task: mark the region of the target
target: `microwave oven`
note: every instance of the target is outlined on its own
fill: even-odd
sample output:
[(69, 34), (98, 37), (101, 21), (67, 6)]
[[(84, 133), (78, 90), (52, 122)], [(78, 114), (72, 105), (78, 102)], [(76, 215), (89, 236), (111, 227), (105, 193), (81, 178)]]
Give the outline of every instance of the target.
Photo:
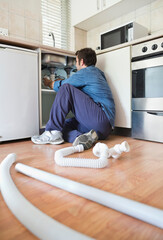
[(107, 32), (103, 33), (100, 34), (100, 49), (102, 50), (120, 44), (134, 40), (138, 38), (143, 37), (148, 35), (148, 29), (141, 25), (135, 22), (131, 22), (127, 24), (111, 30)]

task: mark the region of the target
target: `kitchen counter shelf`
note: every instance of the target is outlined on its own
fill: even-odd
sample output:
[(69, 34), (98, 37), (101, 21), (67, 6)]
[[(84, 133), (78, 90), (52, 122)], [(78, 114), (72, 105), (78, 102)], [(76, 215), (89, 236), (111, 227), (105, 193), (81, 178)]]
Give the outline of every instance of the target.
[(50, 89), (41, 89), (42, 92), (52, 93), (56, 93), (54, 90)]

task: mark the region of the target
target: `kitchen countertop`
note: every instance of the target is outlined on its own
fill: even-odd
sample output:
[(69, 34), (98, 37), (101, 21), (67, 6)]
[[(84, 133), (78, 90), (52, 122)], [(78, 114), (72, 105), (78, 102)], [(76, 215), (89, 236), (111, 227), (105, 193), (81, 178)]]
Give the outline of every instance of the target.
[(7, 36), (8, 37), (0, 36), (0, 42), (1, 44), (12, 45), (14, 46), (27, 48), (33, 50), (40, 49), (44, 52), (57, 53), (65, 54), (70, 56), (74, 56), (75, 53), (72, 51), (61, 49), (49, 46), (48, 46), (41, 44), (33, 43), (28, 41), (22, 40), (21, 40)]
[[(15, 46), (28, 48), (33, 50), (38, 49), (40, 49), (45, 52), (56, 53), (67, 54), (71, 56), (74, 56), (74, 52), (72, 51), (66, 50), (40, 44), (34, 43), (27, 41), (14, 38), (9, 36), (5, 37), (6, 36), (0, 36), (0, 43), (3, 44), (13, 45)], [(163, 37), (163, 30), (161, 31), (160, 31), (150, 35), (125, 43), (117, 45), (113, 47), (108, 48), (103, 50), (97, 50), (96, 53), (99, 54), (100, 54), (111, 51), (121, 48), (133, 45), (155, 39), (161, 37)]]

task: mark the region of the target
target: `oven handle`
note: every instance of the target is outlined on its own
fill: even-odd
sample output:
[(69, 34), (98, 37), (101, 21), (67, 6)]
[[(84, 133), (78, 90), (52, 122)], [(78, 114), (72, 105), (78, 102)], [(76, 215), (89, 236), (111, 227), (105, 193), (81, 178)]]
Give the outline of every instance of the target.
[(132, 70), (144, 69), (152, 67), (163, 66), (163, 56), (161, 57), (156, 57), (152, 59), (148, 59), (139, 61), (132, 62)]
[(151, 112), (147, 111), (147, 113), (152, 115), (159, 116), (163, 116), (163, 112)]

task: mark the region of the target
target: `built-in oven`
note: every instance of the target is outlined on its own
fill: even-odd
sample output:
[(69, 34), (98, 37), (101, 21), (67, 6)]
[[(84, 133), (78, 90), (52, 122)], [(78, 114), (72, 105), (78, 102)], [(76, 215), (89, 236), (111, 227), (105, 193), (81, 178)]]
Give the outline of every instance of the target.
[(132, 137), (135, 138), (153, 141), (163, 142), (163, 38), (159, 38), (154, 40), (153, 40), (133, 46), (132, 49)]

